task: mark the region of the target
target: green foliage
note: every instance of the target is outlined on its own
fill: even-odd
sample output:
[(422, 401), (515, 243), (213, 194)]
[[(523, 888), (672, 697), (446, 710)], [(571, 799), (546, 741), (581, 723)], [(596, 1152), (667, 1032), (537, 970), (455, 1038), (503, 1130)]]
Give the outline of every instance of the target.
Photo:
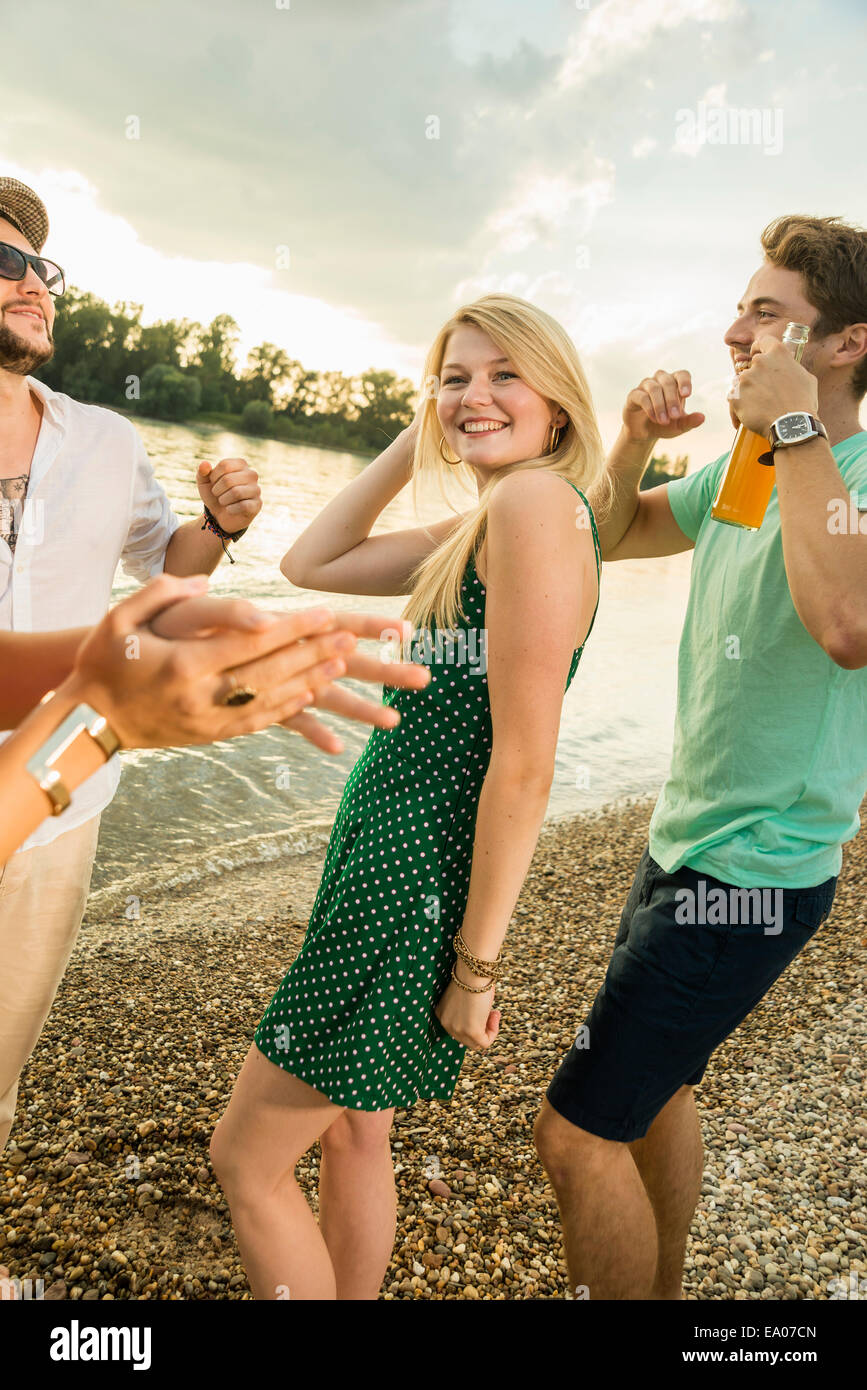
[(197, 378), (168, 363), (156, 363), (146, 371), (141, 381), (140, 409), (142, 413), (164, 419), (178, 421), (189, 419), (198, 412), (201, 402), (201, 388)]
[[(356, 376), (310, 370), (276, 344), (265, 342), (252, 350), (243, 369), (236, 364), (240, 327), (229, 314), (218, 314), (208, 326), (180, 319), (142, 326), (140, 305), (120, 303), (112, 307), (89, 293), (71, 288), (60, 302), (55, 327), (55, 357), (36, 374), (51, 387), (77, 398), (180, 422), (204, 413), (228, 427), (293, 442), (364, 453), (377, 453), (413, 419), (414, 384), (391, 373), (370, 368)], [(653, 457), (641, 485), (644, 490), (685, 474), (687, 456), (674, 460)]]
[(231, 427), (287, 440), (361, 452), (377, 452), (412, 420), (414, 387), (391, 372), (371, 369), (356, 377), (307, 369), (282, 348), (267, 341), (252, 350), (242, 370), (236, 365), (240, 327), (230, 315), (220, 314), (207, 326), (185, 320), (171, 320), (146, 326), (141, 323), (142, 306), (124, 304), (110, 306), (89, 293), (71, 288), (60, 303), (55, 328), (55, 357), (37, 373), (51, 387), (80, 399), (171, 420), (188, 420), (201, 413), (220, 417)]
[(677, 456), (673, 462), (664, 456), (658, 457), (652, 456), (646, 472), (640, 483), (640, 490), (646, 490), (672, 481), (673, 479), (683, 477), (686, 473), (688, 462), (688, 455)]
[(93, 295), (70, 289), (62, 302), (63, 306), (55, 325), (55, 356), (38, 374), (51, 388), (73, 394), (84, 400), (108, 404), (123, 403), (126, 375), (140, 375), (131, 351), (141, 331), (141, 306), (118, 305), (113, 309)]
[(273, 409), (265, 400), (255, 399), (247, 402), (241, 413), (241, 428), (243, 432), (259, 435), (267, 435), (272, 432), (274, 417)]

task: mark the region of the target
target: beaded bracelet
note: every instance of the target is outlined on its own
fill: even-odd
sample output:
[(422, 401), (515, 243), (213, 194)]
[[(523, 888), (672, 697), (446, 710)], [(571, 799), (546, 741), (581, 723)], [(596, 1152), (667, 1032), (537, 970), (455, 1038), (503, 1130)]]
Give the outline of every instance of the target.
[(485, 993), (493, 988), (495, 981), (492, 979), (489, 985), (482, 987), (472, 987), (467, 985), (459, 979), (455, 972), (455, 965), (453, 965), (451, 975), (454, 982), (461, 988), (467, 992), (476, 993)]
[(481, 977), (490, 977), (494, 980), (499, 978), (501, 971), (502, 954), (500, 954), (495, 961), (485, 961), (471, 953), (463, 938), (461, 929), (459, 928), (454, 939), (454, 947), (457, 955), (472, 969), (473, 973)]
[(204, 520), (200, 529), (207, 529), (221, 540), (222, 549), (228, 557), (231, 564), (235, 563), (226, 545), (226, 540), (236, 541), (242, 537), (249, 528), (245, 527), (235, 532), (228, 532), (218, 523), (208, 507), (204, 504)]

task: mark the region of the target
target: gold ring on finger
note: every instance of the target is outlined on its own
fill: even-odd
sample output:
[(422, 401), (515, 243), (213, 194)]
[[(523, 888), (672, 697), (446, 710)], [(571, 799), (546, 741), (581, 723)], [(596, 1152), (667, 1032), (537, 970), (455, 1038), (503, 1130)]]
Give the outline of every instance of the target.
[(231, 682), (231, 688), (218, 700), (222, 706), (240, 706), (248, 703), (257, 697), (259, 691), (251, 686), (239, 685), (234, 676), (229, 673), (228, 677)]

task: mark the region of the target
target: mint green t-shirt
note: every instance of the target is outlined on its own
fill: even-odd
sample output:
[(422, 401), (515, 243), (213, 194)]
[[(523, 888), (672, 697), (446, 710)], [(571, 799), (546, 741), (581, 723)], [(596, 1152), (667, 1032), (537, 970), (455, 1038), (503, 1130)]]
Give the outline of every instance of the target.
[[(835, 664), (803, 626), (794, 608), (784, 566), (778, 498), (774, 489), (761, 529), (754, 533), (711, 520), (710, 510), (728, 455), (667, 487), (676, 523), (695, 544), (687, 610), (679, 649), (677, 709), (671, 769), (651, 818), (649, 840), (650, 855), (669, 873), (684, 864), (735, 886), (801, 888), (817, 885), (840, 871), (843, 843), (858, 834), (858, 809), (867, 788), (867, 669), (845, 670)], [(867, 509), (867, 431), (862, 431), (834, 446), (833, 453), (847, 489)]]

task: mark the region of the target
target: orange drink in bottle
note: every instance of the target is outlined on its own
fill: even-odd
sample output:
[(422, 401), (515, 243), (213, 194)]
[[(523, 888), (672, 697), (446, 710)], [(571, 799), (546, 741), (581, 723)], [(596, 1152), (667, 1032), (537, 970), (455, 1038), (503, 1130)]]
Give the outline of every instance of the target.
[[(775, 471), (773, 465), (759, 463), (759, 456), (770, 451), (770, 441), (741, 425), (736, 434), (731, 453), (711, 510), (711, 516), (714, 520), (752, 530), (760, 529), (775, 483)], [(807, 326), (791, 322), (787, 326), (782, 340), (794, 351), (796, 361), (800, 361), (809, 333)]]

